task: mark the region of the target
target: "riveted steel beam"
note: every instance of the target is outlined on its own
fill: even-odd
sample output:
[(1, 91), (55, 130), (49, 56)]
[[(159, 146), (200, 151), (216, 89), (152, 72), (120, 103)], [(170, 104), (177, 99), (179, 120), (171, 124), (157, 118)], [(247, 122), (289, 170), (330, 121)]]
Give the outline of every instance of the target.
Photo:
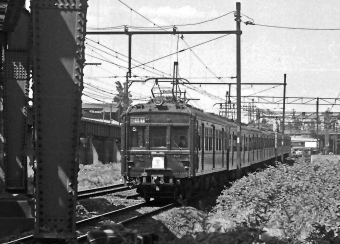
[(36, 238), (69, 239), (76, 238), (75, 225), (75, 211), (77, 196), (77, 179), (78, 167), (77, 150), (79, 143), (79, 131), (81, 112), (81, 95), (83, 87), (84, 44), (86, 25), (87, 0), (31, 0), (33, 32), (34, 68), (33, 76), (34, 82), (34, 106), (35, 122), (37, 174), (36, 175), (36, 223), (34, 235)]
[(25, 0), (11, 0), (9, 1), (7, 0), (1, 5), (7, 9), (4, 9), (5, 13), (4, 18), (2, 23), (0, 23), (2, 25), (1, 27), (2, 31), (7, 32), (12, 32), (14, 29), (20, 16), (21, 12), (24, 7), (25, 3)]
[(5, 188), (7, 192), (18, 193), (26, 193), (27, 183), (27, 160), (25, 151), (26, 147), (27, 112), (28, 99), (29, 69), (29, 53), (28, 55), (30, 37), (29, 33), (30, 27), (30, 18), (29, 14), (26, 10), (22, 9), (16, 25), (14, 31), (7, 34), (7, 49), (4, 50), (4, 78), (3, 82), (4, 98), (4, 125), (5, 147), (5, 154), (4, 158), (5, 168)]

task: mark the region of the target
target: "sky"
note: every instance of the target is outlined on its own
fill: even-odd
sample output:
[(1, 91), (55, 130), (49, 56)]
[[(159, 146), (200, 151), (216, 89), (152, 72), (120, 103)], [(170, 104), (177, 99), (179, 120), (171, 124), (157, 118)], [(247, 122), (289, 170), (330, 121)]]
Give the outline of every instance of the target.
[[(283, 83), (285, 73), (287, 77), (286, 97), (337, 98), (340, 92), (340, 2), (336, 0), (321, 1), (317, 0), (241, 0), (242, 19), (241, 28), (241, 83)], [(237, 81), (229, 77), (236, 77), (236, 35), (223, 36), (219, 35), (184, 35), (182, 39), (173, 35), (134, 35), (132, 39), (132, 58), (139, 62), (132, 62), (132, 67), (148, 62), (147, 66), (134, 67), (131, 73), (144, 79), (151, 77), (172, 76), (175, 60), (179, 63), (179, 76), (193, 82), (218, 82), (225, 83)], [(89, 6), (87, 16), (87, 31), (106, 30), (123, 31), (122, 26), (127, 26), (132, 31), (137, 27), (158, 28), (159, 32), (164, 32), (165, 26), (175, 26), (179, 31), (192, 30), (208, 31), (217, 30), (236, 30), (236, 23), (233, 15), (236, 10), (236, 1), (209, 0), (175, 0), (171, 1), (159, 0), (88, 0)], [(86, 65), (84, 71), (84, 89), (83, 102), (111, 102), (113, 96), (116, 92), (115, 81), (125, 82), (125, 76), (127, 71), (128, 39), (127, 35), (87, 35), (85, 54), (87, 63), (102, 63), (98, 66)], [(225, 93), (229, 89), (227, 85), (198, 85), (180, 88), (187, 91), (187, 98), (198, 99), (188, 102), (194, 106), (212, 112), (218, 113), (219, 106), (214, 104), (225, 101)], [(242, 85), (241, 96), (257, 95), (283, 97), (283, 85), (256, 85), (250, 86)], [(153, 81), (143, 83), (134, 82), (129, 89), (136, 102), (143, 102), (150, 97)], [(295, 105), (286, 105), (286, 110), (315, 112), (317, 106)], [(282, 112), (282, 104), (256, 104), (259, 108)], [(307, 30), (267, 27), (262, 25), (316, 29), (338, 29), (336, 30)], [(335, 111), (340, 111), (340, 101), (337, 105), (320, 106), (319, 111), (325, 111), (328, 107)], [(236, 86), (231, 86), (231, 95), (236, 97)], [(162, 58), (163, 57), (184, 49), (181, 53)], [(245, 25), (246, 21), (252, 21), (257, 25)], [(200, 24), (195, 24), (223, 16), (215, 20)], [(187, 47), (198, 45), (191, 50)]]

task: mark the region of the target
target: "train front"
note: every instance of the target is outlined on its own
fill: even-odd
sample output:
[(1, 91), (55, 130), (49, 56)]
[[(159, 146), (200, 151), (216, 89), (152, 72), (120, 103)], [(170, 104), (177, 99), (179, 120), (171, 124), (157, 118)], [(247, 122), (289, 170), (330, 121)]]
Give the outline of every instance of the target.
[(159, 199), (172, 199), (176, 200), (180, 187), (186, 179), (193, 177), (195, 173), (194, 167), (195, 149), (195, 118), (191, 113), (187, 106), (182, 102), (167, 102), (162, 98), (156, 98), (148, 103), (135, 105), (129, 108), (127, 112), (123, 115), (122, 126), (122, 174), (127, 184), (137, 188), (137, 192), (148, 201), (152, 198)]

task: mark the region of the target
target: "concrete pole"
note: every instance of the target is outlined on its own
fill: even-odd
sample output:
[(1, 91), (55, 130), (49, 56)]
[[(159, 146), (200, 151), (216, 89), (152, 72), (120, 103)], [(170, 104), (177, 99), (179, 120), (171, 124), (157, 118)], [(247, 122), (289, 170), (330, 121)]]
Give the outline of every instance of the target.
[(284, 137), (285, 133), (284, 135), (285, 125), (285, 106), (286, 90), (286, 74), (284, 74), (284, 84), (283, 101), (283, 109), (282, 126), (282, 137), (281, 154), (281, 161), (283, 164), (284, 160), (284, 154), (283, 156), (284, 150)]
[[(241, 160), (241, 142), (242, 138), (241, 129), (241, 35), (239, 32), (236, 36), (237, 54), (237, 58), (236, 56), (237, 62), (237, 166), (239, 169), (237, 170), (237, 174), (238, 178), (240, 176)], [(236, 2), (236, 25), (237, 31), (240, 31), (241, 18), (240, 14), (241, 6), (240, 2)]]
[(319, 135), (319, 97), (317, 97), (316, 110), (317, 119), (316, 117), (317, 130), (316, 134), (317, 144), (317, 151), (319, 154), (320, 150)]

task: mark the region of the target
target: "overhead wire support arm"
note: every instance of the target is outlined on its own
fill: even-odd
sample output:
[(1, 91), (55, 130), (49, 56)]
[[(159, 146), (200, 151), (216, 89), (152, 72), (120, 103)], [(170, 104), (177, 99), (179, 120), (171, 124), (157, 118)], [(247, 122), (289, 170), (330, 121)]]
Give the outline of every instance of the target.
[(242, 34), (242, 31), (233, 30), (217, 31), (178, 31), (172, 30), (174, 31), (88, 31), (87, 30), (86, 35), (170, 35), (168, 34), (177, 35), (184, 35), (193, 34), (234, 34), (238, 35)]

